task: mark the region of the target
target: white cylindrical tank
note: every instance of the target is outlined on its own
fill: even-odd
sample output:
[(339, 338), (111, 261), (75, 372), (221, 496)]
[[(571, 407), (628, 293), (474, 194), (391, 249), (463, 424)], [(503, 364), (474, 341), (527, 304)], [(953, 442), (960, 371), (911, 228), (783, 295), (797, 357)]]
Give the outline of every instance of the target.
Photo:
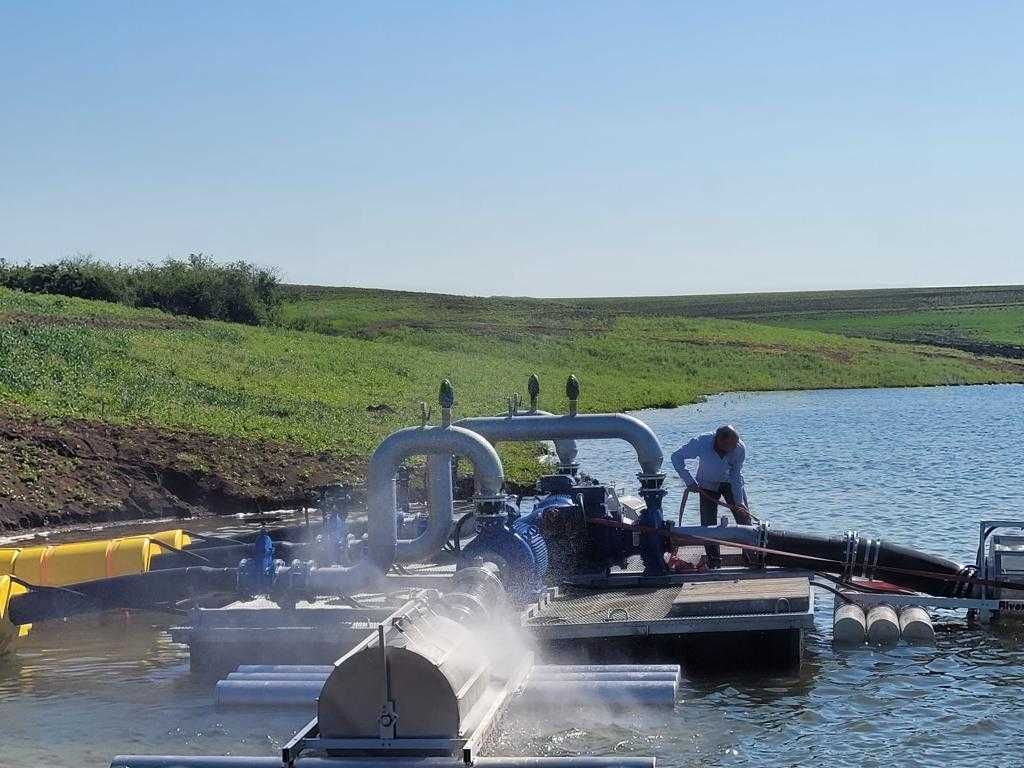
[(920, 606), (908, 606), (903, 609), (899, 616), (899, 623), (903, 638), (907, 643), (922, 644), (933, 644), (935, 639), (935, 632), (928, 612)]
[(866, 626), (868, 644), (882, 646), (896, 644), (900, 638), (900, 625), (898, 616), (894, 608), (888, 605), (877, 605), (868, 610)]
[(854, 603), (845, 603), (837, 606), (834, 616), (833, 631), (833, 640), (836, 644), (847, 645), (860, 645), (865, 642), (867, 635), (866, 625), (867, 619), (864, 610), (858, 605)]

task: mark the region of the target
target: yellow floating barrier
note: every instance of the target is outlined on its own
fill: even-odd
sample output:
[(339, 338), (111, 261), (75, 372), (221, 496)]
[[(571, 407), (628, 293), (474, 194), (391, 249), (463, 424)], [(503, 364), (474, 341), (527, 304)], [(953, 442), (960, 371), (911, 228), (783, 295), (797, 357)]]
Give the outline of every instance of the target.
[(10, 580), (11, 575), (28, 583), (41, 586), (63, 586), (69, 584), (124, 575), (144, 573), (150, 570), (152, 558), (166, 552), (185, 548), (192, 539), (182, 528), (160, 532), (103, 540), (14, 548), (0, 548), (0, 652), (10, 647), (16, 637), (27, 635), (30, 625), (19, 627), (12, 625), (7, 617), (7, 608), (11, 596), (25, 592), (26, 588)]
[(16, 638), (27, 635), (31, 625), (16, 626), (11, 623), (8, 617), (8, 609), (10, 598), (15, 595), (22, 594), (27, 591), (25, 587), (12, 581), (9, 575), (1, 575), (0, 580), (0, 655), (8, 650)]
[(148, 537), (163, 544), (166, 544), (176, 549), (182, 549), (189, 545), (192, 541), (191, 537), (187, 532), (182, 529), (171, 530), (148, 534)]
[(45, 586), (62, 586), (67, 584), (125, 575), (143, 573), (149, 570), (152, 557), (187, 546), (192, 538), (180, 528), (156, 533), (102, 540), (62, 544), (0, 549), (0, 574), (12, 574), (29, 583)]

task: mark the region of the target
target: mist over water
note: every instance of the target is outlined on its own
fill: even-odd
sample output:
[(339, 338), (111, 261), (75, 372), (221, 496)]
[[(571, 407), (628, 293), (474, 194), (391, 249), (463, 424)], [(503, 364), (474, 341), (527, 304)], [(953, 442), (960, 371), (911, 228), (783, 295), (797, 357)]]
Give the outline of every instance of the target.
[[(791, 674), (684, 676), (675, 712), (614, 712), (584, 718), (568, 701), (559, 719), (522, 712), (505, 723), (494, 754), (549, 755), (599, 754), (656, 755), (662, 766), (919, 765), (1014, 764), (1024, 730), (1024, 712), (1019, 703), (1024, 680), (1024, 628), (939, 632), (936, 647), (836, 650), (830, 646), (831, 597), (817, 594), (817, 632), (809, 635), (803, 668)], [(740, 429), (748, 448), (746, 475), (754, 513), (782, 527), (840, 534), (849, 529), (968, 561), (973, 560), (979, 518), (1024, 516), (1024, 421), (1020, 417), (1024, 386), (726, 394), (696, 406), (638, 414), (657, 432), (668, 454), (686, 438), (729, 420)], [(171, 616), (137, 614), (128, 619), (113, 615), (45, 626), (21, 643), (16, 653), (0, 658), (0, 712), (5, 723), (0, 766), (105, 766), (117, 752), (272, 755), (309, 718), (309, 712), (216, 712), (211, 683), (193, 681), (187, 674), (187, 650), (170, 642), (167, 629), (177, 621)], [(585, 472), (634, 492), (638, 467), (629, 445), (581, 443), (581, 462)], [(674, 516), (682, 493), (678, 478), (670, 472), (666, 513)], [(685, 519), (698, 520), (693, 501)]]

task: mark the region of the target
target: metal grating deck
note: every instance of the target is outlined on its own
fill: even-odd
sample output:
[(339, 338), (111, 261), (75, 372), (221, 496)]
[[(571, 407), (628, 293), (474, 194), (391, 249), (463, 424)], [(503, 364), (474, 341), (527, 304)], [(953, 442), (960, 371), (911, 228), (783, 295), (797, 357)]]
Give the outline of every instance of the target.
[[(781, 581), (763, 571), (745, 578), (722, 572), (698, 575), (669, 585), (648, 586), (641, 584), (613, 586), (607, 582), (598, 588), (565, 585), (525, 612), (522, 619), (525, 628), (540, 640), (576, 639), (644, 635), (681, 635), (699, 633), (743, 633), (782, 630), (806, 630), (814, 627), (813, 598), (806, 577)], [(680, 596), (692, 587), (709, 594), (687, 615), (679, 615)], [(784, 588), (793, 589), (797, 582), (804, 582), (801, 592), (807, 596), (799, 605), (790, 600), (765, 599), (788, 594)], [(770, 609), (761, 613), (762, 605)]]
[(666, 618), (679, 592), (679, 586), (669, 586), (656, 588), (632, 588), (605, 590), (563, 588), (559, 596), (540, 608), (535, 615), (527, 620), (526, 625), (540, 625), (557, 623), (568, 624), (621, 621), (653, 621)]

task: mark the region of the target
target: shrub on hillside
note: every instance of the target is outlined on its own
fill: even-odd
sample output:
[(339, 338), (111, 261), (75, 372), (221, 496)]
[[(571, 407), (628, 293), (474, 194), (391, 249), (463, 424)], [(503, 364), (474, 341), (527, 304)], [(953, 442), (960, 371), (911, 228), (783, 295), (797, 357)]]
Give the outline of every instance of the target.
[(137, 306), (154, 307), (172, 313), (244, 323), (254, 325), (265, 324), (272, 320), (280, 300), (278, 278), (273, 272), (241, 261), (222, 266), (203, 254), (192, 254), (187, 261), (169, 259), (159, 265), (148, 265), (137, 270), (131, 286), (129, 302)]
[(128, 277), (124, 268), (104, 263), (91, 257), (84, 256), (36, 266), (28, 265), (14, 265), (0, 260), (0, 285), (27, 292), (68, 295), (94, 300), (121, 301), (125, 295)]
[(82, 298), (121, 302), (133, 306), (157, 308), (171, 313), (257, 325), (272, 322), (280, 302), (280, 287), (277, 275), (272, 271), (241, 261), (223, 265), (202, 254), (191, 254), (187, 260), (168, 259), (161, 263), (132, 267), (107, 264), (91, 257), (67, 259), (54, 264), (16, 265), (0, 260), (0, 285), (25, 292), (60, 294)]

